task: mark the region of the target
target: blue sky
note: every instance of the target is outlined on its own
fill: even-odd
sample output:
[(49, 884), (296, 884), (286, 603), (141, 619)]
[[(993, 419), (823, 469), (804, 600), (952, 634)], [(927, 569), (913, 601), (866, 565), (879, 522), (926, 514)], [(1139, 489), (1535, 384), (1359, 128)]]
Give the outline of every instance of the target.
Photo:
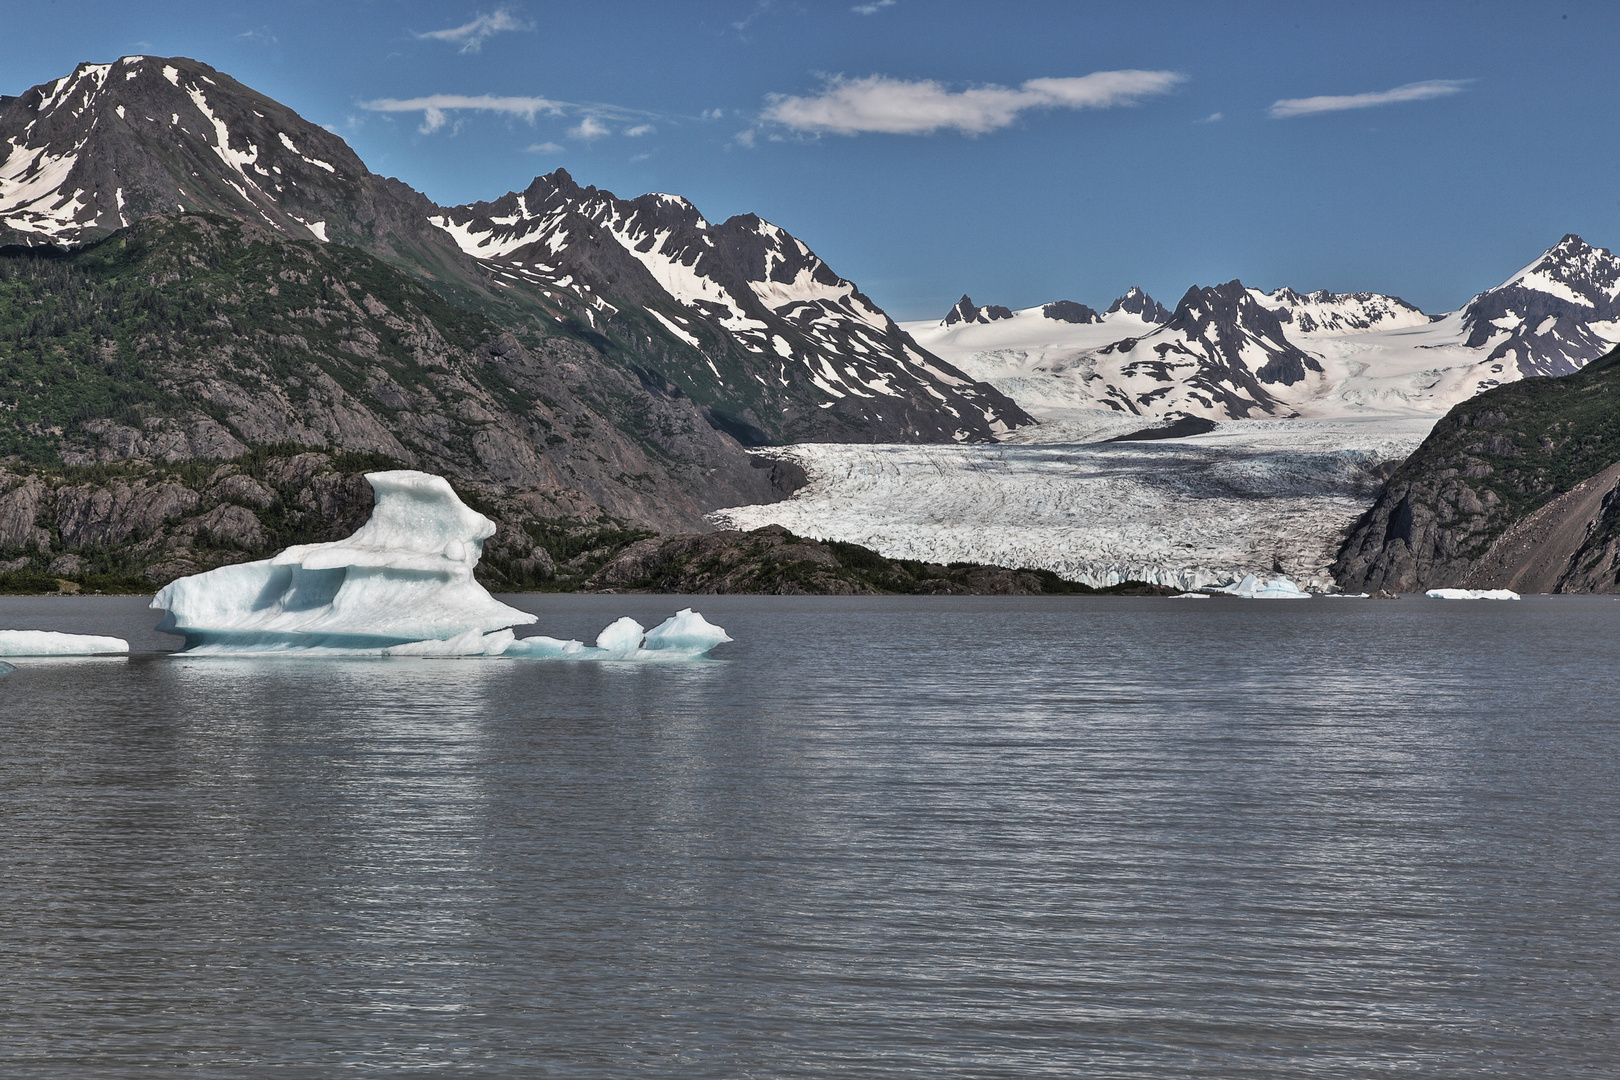
[(397, 176), (444, 204), (496, 197), (555, 167), (625, 197), (656, 190), (686, 195), (712, 220), (752, 210), (792, 231), (899, 319), (942, 315), (958, 295), (1021, 307), (1065, 297), (1101, 307), (1135, 283), (1171, 305), (1188, 286), (1240, 278), (1252, 286), (1391, 291), (1434, 313), (1456, 307), (1571, 231), (1602, 247), (1620, 245), (1619, 122), (1614, 102), (1613, 56), (1620, 43), (1620, 4), (931, 3), (920, 0), (716, 0), (706, 3), (213, 2), (83, 3), (0, 0), (9, 47), (0, 52), (0, 93), (16, 93), (91, 61), (137, 52), (195, 56), (341, 133), (375, 172)]

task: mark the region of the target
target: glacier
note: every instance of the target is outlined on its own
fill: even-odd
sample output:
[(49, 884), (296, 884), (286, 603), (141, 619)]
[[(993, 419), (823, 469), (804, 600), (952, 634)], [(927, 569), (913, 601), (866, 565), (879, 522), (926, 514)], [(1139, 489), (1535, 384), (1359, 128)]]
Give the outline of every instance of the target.
[(1430, 590), (1426, 594), (1426, 598), (1454, 600), (1520, 600), (1521, 596), (1516, 592), (1506, 589), (1484, 590), (1453, 588), (1439, 588)]
[(85, 635), (35, 630), (0, 630), (0, 657), (85, 656), (128, 653), (131, 648), (125, 639), (107, 636)]
[(184, 637), (186, 654), (335, 656), (498, 657), (601, 659), (697, 659), (731, 637), (687, 608), (650, 631), (626, 617), (607, 627), (589, 650), (579, 642), (540, 637), (518, 639), (511, 628), (537, 622), (538, 616), (498, 602), (473, 576), (486, 540), (497, 531), (494, 522), (463, 504), (445, 478), (411, 469), (366, 474), (376, 501), (369, 521), (345, 540), (290, 547), (268, 559), (223, 567), (173, 581), (155, 596), (150, 607), (164, 612), (156, 629)]
[[(781, 503), (726, 508), (709, 516), (718, 525), (746, 530), (777, 523), (804, 537), (860, 543), (890, 557), (941, 563), (966, 561), (1052, 570), (1066, 579), (1103, 587), (1134, 579), (1191, 591), (1280, 567), (1280, 572), (1311, 590), (1330, 590), (1339, 537), (1375, 497), (1389, 462), (1404, 459), (1425, 437), (1433, 420), (1410, 417), (1225, 421), (1209, 434), (1147, 442), (1097, 442), (1093, 434), (1070, 441), (965, 445), (808, 444), (758, 451), (762, 456), (786, 458), (803, 467), (810, 483)], [(1044, 423), (1034, 431), (1051, 435), (1055, 428)]]

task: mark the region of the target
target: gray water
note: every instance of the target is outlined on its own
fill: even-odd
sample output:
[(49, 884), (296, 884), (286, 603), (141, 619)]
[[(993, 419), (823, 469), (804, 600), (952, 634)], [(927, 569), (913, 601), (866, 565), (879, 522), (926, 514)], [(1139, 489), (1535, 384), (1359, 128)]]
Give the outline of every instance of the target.
[[(652, 623), (690, 602), (735, 636), (712, 663), (643, 666), (555, 662), (204, 660), (147, 653), (113, 661), (21, 661), (0, 680), (0, 1076), (330, 1076), (354, 1072), (537, 1077), (1615, 1077), (1620, 986), (1620, 724), (1614, 695), (1620, 603), (1610, 598), (1531, 598), (1519, 603), (1070, 599), (525, 598), (547, 634), (587, 637), (621, 613)], [(125, 633), (140, 650), (169, 647), (137, 600), (4, 599), (0, 626)]]

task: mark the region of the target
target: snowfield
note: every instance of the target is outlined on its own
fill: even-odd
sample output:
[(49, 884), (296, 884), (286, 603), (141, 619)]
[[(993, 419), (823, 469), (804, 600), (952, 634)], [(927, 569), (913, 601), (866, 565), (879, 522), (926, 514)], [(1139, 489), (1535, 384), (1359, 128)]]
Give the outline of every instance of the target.
[(710, 516), (721, 527), (753, 529), (775, 522), (803, 536), (860, 543), (888, 556), (943, 563), (966, 561), (1049, 569), (1068, 579), (1100, 586), (1136, 579), (1189, 589), (1279, 570), (1308, 587), (1325, 588), (1342, 531), (1368, 505), (1379, 487), (1378, 466), (1405, 458), (1427, 433), (1431, 418), (1380, 418), (1364, 420), (1232, 421), (1205, 435), (1155, 442), (947, 446), (810, 444), (763, 452), (790, 458), (805, 468), (812, 482), (786, 502), (730, 508)]

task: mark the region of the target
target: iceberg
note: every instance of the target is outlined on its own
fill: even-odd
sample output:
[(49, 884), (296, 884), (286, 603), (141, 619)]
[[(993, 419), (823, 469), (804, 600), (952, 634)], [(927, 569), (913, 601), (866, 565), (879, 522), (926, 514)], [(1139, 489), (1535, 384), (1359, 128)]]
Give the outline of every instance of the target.
[(9, 657), (82, 656), (128, 653), (131, 648), (126, 640), (115, 637), (73, 634), (38, 630), (0, 630), (0, 656)]
[(497, 531), (494, 522), (463, 504), (445, 478), (408, 469), (366, 474), (374, 493), (374, 510), (367, 523), (345, 540), (290, 547), (269, 559), (233, 565), (176, 580), (157, 593), (150, 607), (165, 612), (156, 629), (185, 637), (184, 652), (233, 655), (289, 653), (305, 656), (515, 657), (613, 659), (693, 659), (732, 638), (687, 608), (649, 632), (631, 618), (621, 618), (601, 632), (594, 647), (547, 637), (516, 638), (511, 627), (534, 623), (538, 617), (497, 601), (473, 576), (486, 540)]
[(1451, 588), (1438, 588), (1430, 590), (1426, 593), (1427, 598), (1457, 600), (1521, 600), (1521, 595), (1509, 589), (1482, 590)]
[(455, 642), (458, 647), (483, 652), (483, 646), (467, 637), (470, 631), (484, 634), (535, 621), (537, 617), (496, 601), (473, 577), (485, 540), (496, 532), (495, 523), (463, 504), (443, 477), (408, 470), (366, 474), (376, 500), (370, 520), (346, 540), (290, 547), (269, 559), (229, 566), (176, 580), (158, 593), (150, 606), (166, 612), (157, 629), (185, 636), (187, 651), (246, 652), (359, 650), (377, 652), (418, 642)]
[(1308, 599), (1311, 594), (1301, 591), (1293, 581), (1286, 577), (1280, 577), (1261, 583), (1253, 573), (1245, 575), (1240, 581), (1210, 591), (1247, 599)]

